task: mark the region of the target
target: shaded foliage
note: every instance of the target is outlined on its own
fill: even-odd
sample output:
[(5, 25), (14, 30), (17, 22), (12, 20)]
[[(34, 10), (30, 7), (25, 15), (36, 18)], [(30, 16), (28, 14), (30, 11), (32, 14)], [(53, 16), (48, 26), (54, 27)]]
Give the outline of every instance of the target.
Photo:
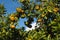
[[(58, 0), (54, 2), (51, 0), (47, 1), (47, 0), (46, 1), (42, 0), (36, 0), (36, 2), (28, 0), (19, 0), (20, 3), (22, 3), (22, 6), (18, 8), (16, 8), (16, 12), (8, 15), (7, 16), (3, 15), (5, 14), (5, 9), (3, 5), (0, 5), (0, 40), (60, 40), (60, 13), (59, 10), (60, 12), (60, 7), (57, 5), (56, 5), (58, 1)], [(16, 28), (18, 24), (18, 20), (21, 18), (24, 18), (22, 19), (27, 18), (28, 20), (24, 22), (27, 27), (31, 28), (33, 26), (31, 24), (34, 20), (35, 17), (37, 19), (37, 23), (36, 21), (37, 25), (39, 22), (39, 27), (34, 29), (35, 30), (27, 31), (23, 30), (26, 29), (24, 27), (20, 28)], [(38, 5), (38, 4), (35, 3), (39, 1), (40, 2), (42, 3)], [(36, 27), (37, 27), (37, 26), (36, 25)]]

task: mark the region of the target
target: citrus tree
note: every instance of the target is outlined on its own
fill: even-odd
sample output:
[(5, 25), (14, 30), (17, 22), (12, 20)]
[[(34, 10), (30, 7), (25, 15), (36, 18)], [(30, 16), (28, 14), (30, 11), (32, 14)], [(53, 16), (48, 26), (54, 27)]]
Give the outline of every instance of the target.
[[(1, 34), (0, 39), (3, 40), (59, 40), (60, 36), (60, 6), (58, 5), (59, 1), (58, 3), (59, 0), (53, 0), (55, 1), (49, 0), (35, 0), (35, 2), (31, 0), (20, 0), (18, 1), (22, 4), (21, 7), (16, 8), (16, 12), (8, 15), (6, 17), (5, 13), (5, 9), (3, 5), (0, 5), (0, 36)], [(24, 22), (27, 27), (31, 28), (33, 26), (31, 24), (34, 20), (35, 17), (37, 19), (36, 23), (40, 26), (39, 27), (34, 29), (34, 30), (29, 31), (25, 31), (24, 28), (24, 27), (17, 29), (19, 28), (16, 28), (18, 24), (20, 18), (24, 19), (25, 18), (29, 19), (28, 20)], [(35, 27), (37, 27), (36, 25)], [(37, 3), (38, 3), (38, 4), (37, 5)], [(6, 14), (7, 14), (7, 13), (6, 12)]]

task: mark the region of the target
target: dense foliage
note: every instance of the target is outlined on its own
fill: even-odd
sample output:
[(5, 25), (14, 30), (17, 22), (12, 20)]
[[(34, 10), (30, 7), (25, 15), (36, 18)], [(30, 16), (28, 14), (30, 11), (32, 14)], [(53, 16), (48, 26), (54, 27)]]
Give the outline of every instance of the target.
[[(36, 2), (29, 0), (20, 0), (18, 1), (22, 4), (21, 7), (16, 8), (16, 12), (11, 14), (5, 15), (7, 14), (5, 9), (3, 5), (0, 5), (0, 40), (60, 40), (60, 6), (58, 5), (59, 1), (60, 0), (52, 0), (54, 1), (50, 0), (49, 1), (47, 0), (36, 0)], [(24, 27), (17, 29), (19, 28), (16, 28), (18, 24), (20, 18), (24, 18), (22, 19), (27, 18), (28, 20), (24, 22), (27, 27), (31, 28), (32, 27), (31, 24), (34, 20), (35, 17), (37, 19), (37, 23), (36, 21), (37, 25), (39, 22), (39, 27), (34, 29), (34, 30), (29, 31), (25, 31), (24, 28)], [(37, 3), (38, 3), (38, 4), (37, 5)], [(37, 27), (37, 26), (36, 25), (36, 27)]]

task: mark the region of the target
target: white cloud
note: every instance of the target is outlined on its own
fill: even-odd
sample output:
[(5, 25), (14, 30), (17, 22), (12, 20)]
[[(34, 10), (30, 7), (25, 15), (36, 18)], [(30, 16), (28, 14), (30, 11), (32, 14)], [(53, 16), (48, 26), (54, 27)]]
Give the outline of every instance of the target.
[(30, 28), (26, 27), (26, 31), (32, 30), (35, 29), (36, 23), (37, 22), (35, 22), (31, 24), (32, 26), (32, 28)]

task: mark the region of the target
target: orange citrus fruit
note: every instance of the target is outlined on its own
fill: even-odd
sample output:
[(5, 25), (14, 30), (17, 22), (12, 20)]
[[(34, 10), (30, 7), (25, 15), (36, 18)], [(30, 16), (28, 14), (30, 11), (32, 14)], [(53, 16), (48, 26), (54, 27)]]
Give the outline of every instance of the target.
[(39, 9), (39, 6), (37, 5), (36, 4), (35, 9)]
[(39, 11), (42, 11), (43, 9), (44, 8), (40, 7)]
[(42, 14), (41, 17), (44, 17), (46, 15)]
[(58, 12), (59, 8), (54, 8), (53, 10), (54, 12)]
[(15, 17), (11, 16), (10, 19), (12, 21), (16, 20), (15, 19)]
[(41, 19), (36, 20), (39, 22), (40, 22), (43, 20)]
[(25, 10), (21, 10), (22, 14), (24, 11)]
[(17, 13), (18, 12), (21, 12), (22, 9), (20, 8), (16, 8)]
[(16, 8), (16, 11), (20, 13), (20, 12), (23, 13), (25, 13), (23, 12), (25, 11), (20, 8)]
[(15, 27), (16, 26), (12, 25), (9, 27), (14, 29)]

